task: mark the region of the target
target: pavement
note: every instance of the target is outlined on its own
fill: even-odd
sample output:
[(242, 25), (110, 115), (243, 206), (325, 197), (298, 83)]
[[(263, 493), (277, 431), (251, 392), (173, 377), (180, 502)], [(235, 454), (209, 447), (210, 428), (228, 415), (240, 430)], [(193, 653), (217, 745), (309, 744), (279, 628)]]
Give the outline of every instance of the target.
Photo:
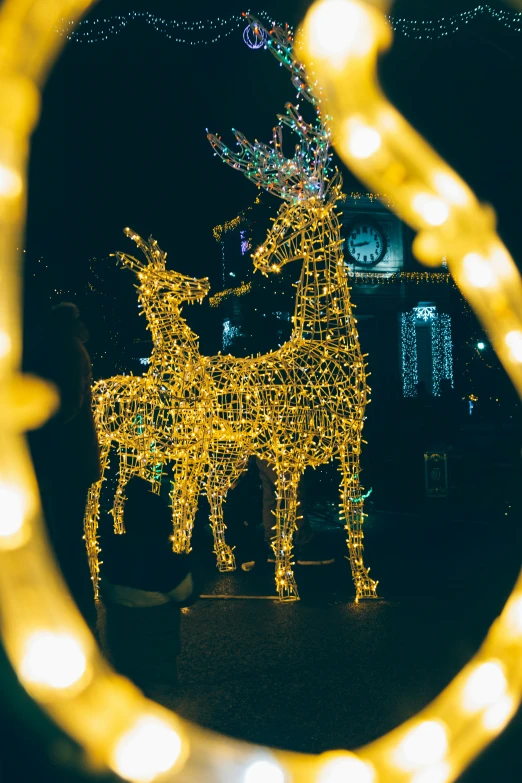
[[(373, 577), (379, 579), (380, 600), (355, 603), (342, 530), (319, 524), (317, 534), (328, 542), (337, 555), (334, 566), (295, 567), (302, 600), (287, 605), (265, 598), (274, 594), (272, 566), (264, 564), (247, 573), (219, 574), (211, 568), (210, 539), (207, 554), (200, 555), (200, 585), (203, 596), (227, 596), (203, 599), (182, 613), (182, 652), (178, 660), (179, 683), (177, 691), (161, 700), (185, 717), (211, 729), (245, 740), (297, 751), (317, 753), (334, 748), (356, 748), (391, 730), (431, 701), (474, 654), (503, 605), (519, 572), (522, 535), (518, 511), (476, 523), (454, 519), (445, 500), (437, 499), (426, 503), (421, 516), (372, 512), (367, 525), (365, 556)], [(520, 714), (500, 739), (461, 779), (467, 783), (485, 783), (498, 778), (507, 783), (522, 781), (522, 760), (517, 749), (522, 721)]]
[[(365, 527), (365, 558), (373, 577), (379, 579), (379, 600), (355, 603), (343, 532), (332, 504), (324, 500), (309, 505), (315, 532), (336, 556), (335, 565), (295, 567), (301, 601), (284, 605), (275, 600), (272, 566), (259, 561), (262, 545), (256, 498), (231, 505), (227, 516), (229, 538), (235, 545), (238, 562), (256, 557), (259, 563), (251, 572), (217, 573), (212, 554), (212, 540), (200, 518), (195, 539), (195, 570), (202, 598), (182, 613), (182, 650), (178, 660), (179, 682), (166, 682), (156, 700), (203, 726), (237, 738), (291, 750), (315, 753), (336, 748), (355, 749), (397, 726), (432, 700), (476, 651), (508, 595), (519, 571), (522, 540), (520, 507), (507, 492), (499, 496), (495, 512), (479, 513), (480, 497), (464, 518), (460, 508), (443, 499), (418, 498), (407, 513), (388, 511), (368, 503), (369, 515)], [(5, 781), (48, 780), (54, 783), (83, 783), (93, 779), (78, 748), (35, 712), (19, 688), (18, 718), (3, 721), (0, 742), (0, 780)], [(462, 776), (463, 783), (521, 783), (522, 755), (519, 751), (522, 719), (520, 712), (504, 733)], [(29, 714), (32, 723), (25, 734), (19, 727)], [(115, 781), (113, 777), (96, 774), (97, 783)], [(23, 753), (30, 736), (31, 753)], [(10, 774), (12, 760), (16, 773)]]

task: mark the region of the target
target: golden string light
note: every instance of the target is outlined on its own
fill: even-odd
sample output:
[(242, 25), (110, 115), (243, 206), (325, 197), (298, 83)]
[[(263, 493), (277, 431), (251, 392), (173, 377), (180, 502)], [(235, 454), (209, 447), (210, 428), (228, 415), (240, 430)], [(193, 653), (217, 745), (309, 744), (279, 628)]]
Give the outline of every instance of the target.
[[(112, 672), (100, 655), (77, 610), (70, 603), (45, 538), (36, 484), (23, 433), (49, 416), (56, 399), (45, 383), (19, 375), (21, 340), (20, 297), (21, 263), (16, 251), (23, 231), (28, 139), (38, 113), (39, 86), (62, 41), (54, 32), (62, 16), (78, 21), (91, 4), (85, 0), (6, 0), (0, 10), (0, 198), (0, 234), (3, 250), (0, 259), (3, 283), (0, 293), (0, 405), (2, 448), (0, 452), (0, 596), (3, 644), (21, 682), (34, 699), (82, 748), (98, 769), (104, 764), (124, 779), (141, 783), (180, 779), (208, 783), (223, 779), (235, 783), (262, 779), (268, 783), (333, 783), (341, 778), (354, 783), (419, 783), (423, 781), (451, 781), (502, 730), (520, 703), (522, 688), (522, 578), (518, 581), (501, 614), (492, 627), (482, 648), (439, 698), (415, 718), (355, 753), (340, 751), (314, 756), (267, 749), (221, 737), (191, 724), (144, 698), (130, 683)], [(510, 333), (522, 328), (522, 282), (513, 270), (513, 292), (505, 292), (505, 301), (517, 309), (516, 321), (498, 309), (498, 290), (505, 291), (504, 266), (494, 257), (493, 296), (480, 311), (484, 322), (491, 330), (497, 321), (515, 358), (501, 354), (508, 367), (516, 358), (516, 340)], [(380, 15), (367, 5), (351, 3), (367, 23), (366, 52), (357, 54), (358, 35), (352, 39), (353, 53), (370, 74), (382, 29)], [(350, 90), (357, 90), (363, 106), (375, 106), (375, 94), (361, 89), (366, 72), (356, 67), (350, 73)], [(433, 173), (430, 161), (422, 157), (407, 171)], [(332, 33), (343, 26), (343, 12), (338, 3)], [(474, 245), (474, 233), (463, 232), (463, 245)], [(344, 93), (344, 69), (335, 75)], [(304, 40), (309, 39), (311, 22), (309, 17)]]
[(214, 226), (213, 231), (214, 238), (217, 242), (221, 241), (223, 234), (234, 229), (247, 219), (247, 213), (252, 210), (254, 206), (260, 204), (260, 197), (258, 194), (252, 205), (243, 210), (235, 217), (225, 222), (225, 223)]
[[(206, 281), (191, 281), (165, 269), (165, 255), (151, 238), (147, 244), (129, 229), (125, 230), (147, 257), (144, 265), (128, 254), (118, 254), (122, 262), (138, 274), (138, 297), (152, 334), (154, 348), (147, 373), (140, 377), (118, 376), (95, 384), (93, 397), (104, 472), (111, 443), (119, 446), (119, 477), (113, 509), (115, 532), (122, 533), (126, 482), (134, 473), (154, 481), (153, 470), (161, 475), (164, 462), (173, 462), (175, 475), (172, 495), (174, 552), (189, 552), (193, 521), (206, 469), (206, 489), (218, 568), (222, 571), (235, 569), (235, 558), (225, 539), (223, 504), (228, 491), (254, 455), (275, 466), (277, 502), (271, 543), (275, 556), (276, 588), (281, 601), (297, 600), (298, 592), (292, 568), (292, 541), (299, 517), (297, 490), (305, 466), (315, 467), (337, 458), (341, 475), (341, 511), (347, 532), (349, 556), (357, 599), (376, 597), (376, 585), (363, 563), (363, 500), (360, 482), (360, 459), (363, 423), (367, 394), (365, 363), (360, 350), (341, 248), (340, 223), (334, 209), (341, 192), (341, 178), (327, 179), (329, 136), (319, 118), (315, 127), (306, 124), (295, 107), (287, 106), (286, 122), (303, 141), (292, 161), (281, 155), (280, 138), (274, 149), (257, 143), (251, 146), (240, 132), (242, 153), (234, 154), (214, 136), (208, 134), (213, 147), (225, 162), (242, 171), (258, 185), (279, 196), (284, 201), (262, 247), (253, 254), (254, 266), (265, 274), (279, 272), (285, 262), (299, 260), (302, 264), (291, 337), (281, 348), (267, 355), (238, 359), (228, 356), (203, 357), (199, 353), (199, 342), (180, 315), (180, 302), (201, 297), (209, 291)], [(91, 489), (86, 513), (85, 532), (93, 579), (97, 588), (99, 567), (96, 534), (102, 478)], [(287, 32), (277, 27), (265, 32), (274, 54), (300, 77), (301, 90), (306, 88), (304, 70), (292, 59)]]
[[(297, 489), (304, 469), (338, 459), (341, 476), (341, 510), (347, 532), (350, 561), (357, 599), (375, 597), (377, 583), (370, 577), (363, 561), (362, 528), (364, 517), (360, 479), (360, 458), (364, 414), (368, 393), (364, 358), (361, 354), (341, 247), (340, 223), (334, 209), (342, 191), (340, 175), (328, 178), (330, 136), (318, 114), (313, 125), (304, 120), (298, 107), (286, 104), (286, 115), (278, 115), (279, 125), (274, 129), (272, 144), (250, 143), (239, 130), (234, 132), (239, 149), (234, 153), (217, 135), (207, 135), (216, 153), (231, 167), (244, 173), (254, 184), (281, 198), (283, 202), (262, 246), (253, 254), (254, 268), (266, 275), (279, 273), (287, 262), (299, 261), (301, 265), (290, 341), (268, 355), (240, 359), (218, 356), (208, 361), (218, 417), (213, 426), (207, 492), (212, 511), (211, 522), (221, 524), (223, 498), (252, 454), (275, 466), (277, 503), (271, 545), (275, 555), (276, 585), (281, 600), (296, 600), (298, 593), (292, 568), (292, 540), (298, 521)], [(292, 73), (292, 82), (301, 96), (309, 98), (305, 69), (293, 58), (291, 36), (287, 28), (264, 29), (260, 22), (248, 16), (251, 25), (263, 30), (269, 51)], [(282, 154), (282, 125), (295, 132), (300, 142), (292, 160)]]
[[(203, 357), (199, 354), (199, 338), (189, 328), (181, 314), (181, 303), (201, 301), (210, 289), (208, 279), (194, 279), (166, 269), (166, 255), (151, 237), (147, 242), (129, 228), (124, 232), (134, 241), (145, 257), (145, 263), (126, 253), (116, 254), (123, 266), (133, 271), (137, 278), (138, 300), (151, 334), (153, 349), (147, 370), (142, 376), (116, 376), (94, 383), (92, 395), (94, 416), (101, 453), (101, 478), (90, 488), (85, 517), (85, 537), (95, 592), (98, 593), (99, 570), (97, 533), (101, 490), (108, 464), (111, 446), (117, 447), (119, 464), (118, 481), (112, 510), (115, 533), (124, 533), (123, 514), (126, 484), (134, 474), (149, 481), (155, 491), (159, 492), (164, 465), (172, 462), (174, 477), (171, 494), (173, 527), (173, 549), (178, 552), (190, 551), (190, 539), (202, 478), (207, 464), (209, 432), (208, 416), (210, 412), (208, 386)], [(229, 550), (222, 541), (219, 550), (222, 558)]]
[(250, 281), (246, 283), (242, 281), (239, 286), (226, 289), (215, 294), (209, 298), (209, 303), (211, 307), (218, 307), (220, 304), (231, 296), (240, 297), (250, 292), (252, 288), (252, 284)]

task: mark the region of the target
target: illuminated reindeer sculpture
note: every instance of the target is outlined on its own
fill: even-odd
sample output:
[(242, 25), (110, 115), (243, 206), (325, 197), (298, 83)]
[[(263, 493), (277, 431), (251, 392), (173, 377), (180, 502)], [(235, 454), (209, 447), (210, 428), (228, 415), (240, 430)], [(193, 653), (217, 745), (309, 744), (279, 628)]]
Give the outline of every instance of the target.
[[(248, 142), (240, 132), (235, 132), (240, 151), (232, 152), (218, 137), (208, 134), (212, 146), (221, 159), (284, 201), (263, 245), (253, 255), (254, 266), (264, 274), (277, 273), (287, 262), (298, 261), (302, 263), (291, 338), (279, 349), (265, 356), (241, 359), (219, 356), (207, 360), (206, 371), (212, 378), (211, 395), (215, 401), (207, 489), (212, 514), (211, 522), (218, 531), (222, 528), (222, 501), (228, 489), (243, 469), (248, 455), (256, 455), (275, 466), (277, 477), (277, 504), (272, 545), (276, 561), (276, 586), (281, 600), (296, 600), (298, 593), (292, 569), (292, 541), (298, 511), (297, 488), (304, 469), (338, 459), (341, 476), (341, 504), (347, 532), (351, 568), (356, 589), (356, 600), (376, 597), (376, 582), (370, 578), (363, 561), (363, 500), (359, 477), (362, 430), (368, 391), (365, 368), (352, 311), (335, 203), (341, 194), (341, 178), (337, 173), (330, 181), (327, 176), (330, 138), (318, 114), (314, 125), (306, 123), (297, 107), (288, 104), (269, 145)], [(276, 28), (263, 31), (269, 49), (292, 72), (292, 81), (299, 94), (315, 104), (302, 66), (294, 60), (288, 32)], [(288, 126), (301, 138), (293, 159), (282, 156), (282, 123)], [(260, 22), (250, 17), (251, 24), (262, 30)]]
[[(174, 546), (177, 551), (188, 551), (202, 476), (206, 466), (209, 432), (206, 378), (199, 350), (199, 339), (189, 328), (181, 315), (181, 303), (200, 301), (210, 291), (208, 279), (194, 279), (165, 269), (166, 255), (152, 238), (146, 241), (128, 228), (124, 232), (134, 240), (145, 256), (145, 263), (123, 252), (116, 255), (125, 267), (132, 270), (138, 277), (138, 298), (152, 336), (153, 350), (147, 371), (141, 376), (116, 376), (96, 382), (93, 387), (93, 407), (101, 454), (102, 476), (90, 489), (85, 518), (85, 536), (95, 591), (98, 585), (98, 553), (97, 534), (100, 494), (112, 444), (118, 447), (119, 475), (112, 511), (115, 533), (124, 533), (123, 514), (126, 484), (131, 476), (137, 475), (149, 481), (155, 491), (159, 492), (163, 465), (173, 461), (173, 487), (171, 495), (175, 535)], [(224, 551), (231, 551), (223, 544)]]

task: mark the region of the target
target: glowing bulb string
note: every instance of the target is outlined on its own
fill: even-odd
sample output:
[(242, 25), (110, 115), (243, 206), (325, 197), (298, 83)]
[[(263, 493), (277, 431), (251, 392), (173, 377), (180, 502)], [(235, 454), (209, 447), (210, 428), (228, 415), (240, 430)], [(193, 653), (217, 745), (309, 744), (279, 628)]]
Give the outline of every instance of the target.
[[(243, 13), (206, 20), (185, 21), (165, 18), (148, 11), (129, 11), (125, 13), (99, 19), (84, 19), (73, 29), (73, 21), (62, 19), (62, 26), (55, 29), (58, 34), (78, 43), (93, 43), (104, 42), (117, 35), (135, 22), (144, 23), (163, 36), (177, 43), (195, 46), (213, 44), (229, 36), (246, 23)], [(471, 9), (457, 13), (432, 19), (411, 19), (400, 17), (386, 16), (394, 32), (414, 40), (433, 40), (450, 36), (466, 29), (468, 25), (481, 18), (489, 18), (513, 32), (522, 33), (522, 12), (510, 9), (497, 9), (487, 4), (480, 4)], [(265, 11), (259, 11), (256, 16), (273, 24), (272, 15)], [(262, 48), (256, 43), (254, 47), (245, 39), (250, 48)], [(247, 24), (245, 32), (250, 28)]]

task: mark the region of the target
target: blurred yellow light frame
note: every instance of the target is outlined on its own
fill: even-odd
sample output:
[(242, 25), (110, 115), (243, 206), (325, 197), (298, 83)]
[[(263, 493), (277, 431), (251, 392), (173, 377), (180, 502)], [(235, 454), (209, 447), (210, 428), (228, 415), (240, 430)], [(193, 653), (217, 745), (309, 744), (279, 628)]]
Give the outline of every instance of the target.
[[(144, 698), (134, 686), (114, 673), (104, 661), (64, 587), (45, 538), (38, 493), (24, 434), (47, 419), (57, 402), (53, 390), (38, 379), (20, 376), (21, 338), (21, 264), (18, 250), (23, 244), (29, 138), (39, 113), (39, 88), (64, 39), (55, 32), (62, 17), (74, 23), (93, 4), (87, 0), (6, 0), (0, 9), (0, 389), (0, 602), (3, 642), (21, 683), (59, 725), (84, 747), (91, 764), (112, 769), (124, 779), (143, 783), (164, 780), (240, 783), (367, 783), (409, 781), (416, 783), (442, 783), (453, 779), (504, 726), (515, 712), (522, 694), (522, 579), (518, 583), (478, 654), (432, 704), (393, 732), (353, 753), (341, 751), (315, 757), (259, 748), (204, 731)], [(415, 249), (424, 260), (447, 256), (455, 278), (485, 324), (498, 353), (517, 388), (522, 393), (522, 283), (510, 257), (494, 232), (492, 212), (480, 206), (468, 188), (427, 146), (381, 96), (374, 78), (376, 51), (392, 39), (382, 14), (365, 4), (346, 0), (328, 0), (311, 9), (305, 24), (302, 55), (324, 87), (340, 151), (357, 174), (374, 188), (393, 193), (400, 215), (420, 230)], [(345, 68), (350, 70), (349, 86), (346, 90)]]

